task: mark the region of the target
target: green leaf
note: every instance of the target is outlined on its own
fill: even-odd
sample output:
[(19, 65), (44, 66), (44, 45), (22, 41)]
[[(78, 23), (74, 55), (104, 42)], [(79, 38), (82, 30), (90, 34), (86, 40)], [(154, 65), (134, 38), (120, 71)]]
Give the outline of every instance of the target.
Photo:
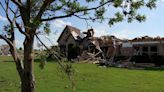
[(50, 27), (50, 24), (49, 23), (45, 23), (44, 30), (44, 31), (48, 36), (51, 32)]

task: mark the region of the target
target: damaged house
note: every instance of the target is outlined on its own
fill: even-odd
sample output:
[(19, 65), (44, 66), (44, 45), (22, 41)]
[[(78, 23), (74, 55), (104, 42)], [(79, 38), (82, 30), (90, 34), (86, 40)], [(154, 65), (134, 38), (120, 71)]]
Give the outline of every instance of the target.
[(80, 58), (89, 60), (91, 60), (87, 58), (94, 58), (98, 56), (99, 57), (105, 59), (109, 59), (109, 61), (113, 61), (114, 57), (121, 56), (129, 57), (136, 56), (145, 56), (145, 55), (150, 57), (151, 56), (163, 56), (164, 58), (164, 38), (162, 38), (158, 37), (154, 38), (147, 36), (142, 37), (138, 38), (135, 38), (131, 40), (122, 40), (114, 36), (108, 36), (94, 37), (94, 30), (92, 29), (87, 30), (87, 32), (80, 33), (80, 29), (70, 26), (67, 25), (64, 29), (57, 41), (60, 48), (60, 51), (69, 59), (67, 60), (76, 59), (80, 57)]
[(79, 40), (84, 38), (84, 36), (80, 31), (79, 29), (74, 27), (70, 26), (67, 25), (64, 29), (57, 41), (60, 48), (60, 50), (66, 57), (71, 58), (76, 58), (77, 56), (80, 52), (79, 47), (80, 49), (79, 44)]
[[(102, 58), (111, 57), (115, 51), (115, 55), (119, 55), (120, 53), (121, 40), (117, 38), (114, 36), (103, 36), (99, 38), (93, 36), (94, 34), (94, 30), (92, 29), (87, 30), (87, 32), (85, 32), (81, 33), (79, 29), (74, 27), (70, 26), (67, 25), (64, 29), (57, 41), (60, 48), (60, 50), (70, 61), (70, 59), (74, 59), (78, 57), (80, 55), (86, 53), (84, 52), (89, 52), (91, 55), (91, 53), (96, 56), (100, 56)], [(116, 49), (117, 47), (117, 51)]]
[(101, 48), (106, 58), (109, 58), (114, 55), (115, 56), (119, 56), (121, 54), (120, 50), (121, 52), (121, 48), (122, 40), (114, 36), (110, 36), (108, 35), (106, 36), (102, 36), (98, 38), (99, 44), (100, 44), (100, 48)]

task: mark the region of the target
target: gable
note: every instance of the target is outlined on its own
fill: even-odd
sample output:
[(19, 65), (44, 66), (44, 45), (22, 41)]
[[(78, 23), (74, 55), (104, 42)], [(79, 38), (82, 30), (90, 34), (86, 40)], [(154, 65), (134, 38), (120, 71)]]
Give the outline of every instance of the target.
[(65, 45), (65, 44), (69, 38), (70, 34), (71, 36), (72, 38), (73, 36), (74, 41), (80, 39), (77, 37), (81, 37), (82, 39), (83, 36), (80, 32), (80, 30), (74, 27), (70, 26), (67, 25), (64, 29), (60, 36), (59, 37), (57, 41), (60, 45)]
[(70, 34), (70, 32), (68, 28), (66, 26), (65, 28), (59, 37), (57, 41), (59, 44), (65, 44)]

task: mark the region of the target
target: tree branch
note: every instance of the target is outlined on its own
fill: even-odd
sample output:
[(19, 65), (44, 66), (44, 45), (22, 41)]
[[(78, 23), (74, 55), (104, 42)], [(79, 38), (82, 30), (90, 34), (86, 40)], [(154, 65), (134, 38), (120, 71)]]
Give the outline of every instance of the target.
[(23, 66), (22, 66), (20, 58), (18, 57), (16, 48), (15, 44), (15, 40), (14, 27), (14, 23), (16, 20), (16, 16), (17, 10), (16, 12), (9, 10), (12, 12), (14, 12), (14, 16), (13, 19), (10, 19), (9, 15), (8, 11), (9, 12), (8, 10), (10, 9), (9, 4), (9, 0), (5, 0), (6, 8), (3, 6), (1, 2), (0, 3), (0, 4), (4, 10), (6, 14), (6, 16), (10, 24), (10, 28), (9, 32), (11, 33), (11, 37), (9, 38), (5, 37), (7, 36), (0, 35), (0, 39), (2, 39), (10, 46), (10, 50), (11, 54), (12, 55), (16, 65), (17, 69), (20, 75), (21, 73), (21, 76), (23, 72), (22, 72), (23, 70)]
[(59, 16), (55, 16), (50, 18), (41, 19), (41, 21), (48, 21), (56, 19), (68, 17), (72, 16), (77, 13), (85, 11), (88, 11), (95, 10), (107, 4), (112, 2), (114, 0), (110, 0), (108, 1), (107, 1), (104, 3), (96, 7), (85, 9), (73, 12), (69, 14)]
[(13, 47), (13, 43), (6, 37), (2, 35), (0, 35), (0, 39), (3, 39), (8, 45)]
[(38, 19), (40, 20), (42, 15), (46, 9), (48, 5), (49, 6), (54, 0), (45, 0), (43, 4), (40, 9), (40, 10), (35, 18), (35, 20), (39, 20)]
[(21, 4), (20, 0), (10, 0), (19, 7), (22, 7), (22, 2)]
[(61, 60), (61, 56), (58, 54), (53, 53), (55, 52), (54, 50), (50, 50), (41, 40), (38, 36), (38, 34), (35, 34), (36, 37), (42, 45), (46, 48), (49, 53), (52, 53), (52, 55), (56, 58), (59, 65), (64, 69), (65, 69), (65, 68), (61, 61), (59, 60)]
[(6, 7), (6, 9), (0, 1), (0, 4), (6, 15), (6, 17), (10, 24), (12, 23), (12, 21), (9, 17), (8, 12), (9, 4), (9, 0), (6, 1), (6, 0), (5, 1)]
[(15, 20), (16, 27), (18, 28), (19, 32), (26, 36), (27, 37), (29, 37), (29, 35), (25, 32), (22, 30), (21, 26), (19, 26), (19, 25)]
[(5, 11), (5, 9), (2, 3), (0, 1), (0, 4), (3, 10)]

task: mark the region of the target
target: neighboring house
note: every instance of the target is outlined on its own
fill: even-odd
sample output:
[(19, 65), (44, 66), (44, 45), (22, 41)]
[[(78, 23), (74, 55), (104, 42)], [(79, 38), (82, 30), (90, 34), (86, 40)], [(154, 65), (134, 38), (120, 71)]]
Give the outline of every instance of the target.
[(1, 45), (0, 48), (0, 55), (6, 55), (4, 56), (10, 55), (10, 50), (9, 52), (10, 48), (8, 45)]

